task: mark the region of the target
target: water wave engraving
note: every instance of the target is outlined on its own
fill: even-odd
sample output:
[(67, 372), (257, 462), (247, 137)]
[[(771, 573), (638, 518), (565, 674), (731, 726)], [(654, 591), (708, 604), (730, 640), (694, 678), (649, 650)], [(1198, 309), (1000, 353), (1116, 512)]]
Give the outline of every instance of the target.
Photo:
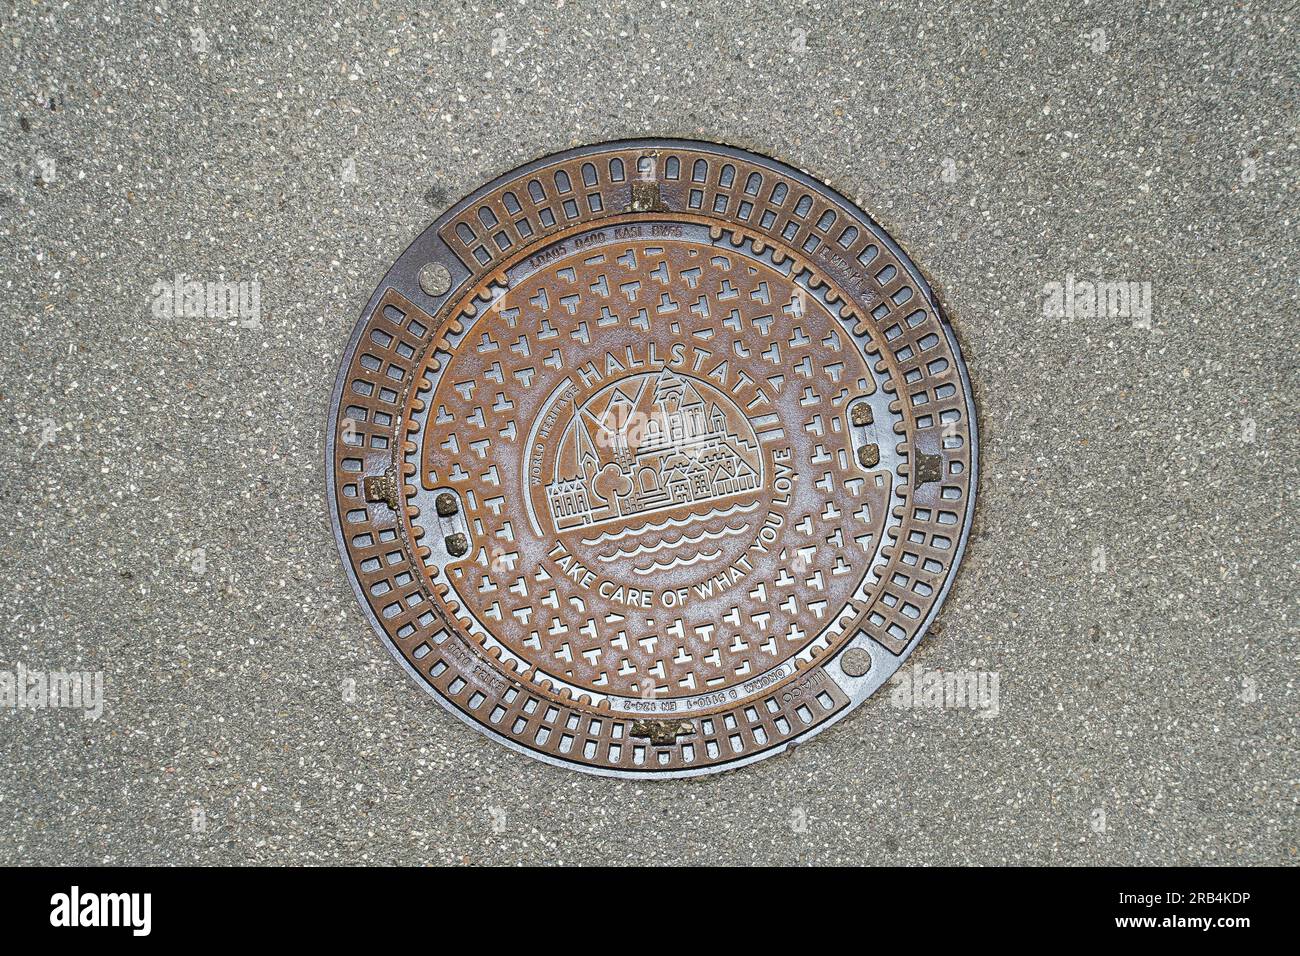
[(682, 535), (667, 539), (652, 545), (639, 545), (633, 550), (616, 549), (613, 553), (605, 553), (597, 554), (598, 560), (608, 563), (623, 558), (636, 557), (642, 554), (655, 553), (662, 550), (676, 548), (684, 544), (696, 544), (705, 540), (715, 540), (729, 536), (746, 534), (751, 528), (750, 524), (742, 524), (737, 526), (727, 525), (718, 532), (703, 531), (697, 536)]
[(648, 532), (664, 530), (670, 527), (680, 527), (717, 517), (724, 517), (739, 512), (750, 512), (757, 508), (761, 502), (756, 501), (748, 504), (736, 504), (724, 509), (714, 509), (706, 513), (687, 519), (669, 518), (662, 522), (644, 524), (625, 528), (617, 532), (603, 532), (594, 539), (582, 539), (582, 543), (591, 546), (608, 541), (618, 540)]
[(715, 560), (722, 555), (721, 549), (687, 558), (675, 557), (667, 563), (653, 562), (648, 567), (634, 566), (632, 571), (641, 575), (646, 575), (661, 571), (670, 570), (679, 566), (690, 564), (697, 560), (709, 561)]

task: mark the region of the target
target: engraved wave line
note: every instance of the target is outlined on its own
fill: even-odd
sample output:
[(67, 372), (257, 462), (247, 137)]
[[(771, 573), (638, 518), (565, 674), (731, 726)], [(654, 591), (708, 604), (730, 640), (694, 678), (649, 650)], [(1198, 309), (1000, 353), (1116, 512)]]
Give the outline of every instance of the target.
[(604, 532), (593, 539), (581, 539), (584, 545), (595, 545), (608, 541), (618, 540), (628, 536), (646, 532), (664, 530), (670, 527), (683, 527), (696, 521), (710, 519), (716, 517), (724, 517), (737, 512), (746, 512), (754, 510), (761, 502), (756, 500), (747, 506), (737, 504), (723, 510), (714, 509), (707, 513), (685, 519), (670, 518), (661, 523), (652, 523), (626, 528), (616, 533)]
[(628, 551), (621, 548), (609, 555), (597, 554), (598, 561), (610, 562), (623, 558), (636, 557), (642, 554), (654, 553), (667, 548), (674, 548), (683, 544), (695, 544), (707, 539), (712, 540), (748, 532), (751, 526), (747, 523), (735, 526), (729, 524), (717, 532), (704, 531), (695, 536), (680, 535), (676, 538), (668, 539), (651, 546), (639, 545), (633, 550)]
[(659, 571), (666, 571), (681, 565), (691, 564), (696, 559), (707, 561), (721, 557), (722, 551), (719, 549), (712, 552), (702, 553), (690, 558), (674, 557), (670, 562), (662, 564), (656, 560), (648, 567), (633, 566), (633, 572), (643, 575), (647, 575)]

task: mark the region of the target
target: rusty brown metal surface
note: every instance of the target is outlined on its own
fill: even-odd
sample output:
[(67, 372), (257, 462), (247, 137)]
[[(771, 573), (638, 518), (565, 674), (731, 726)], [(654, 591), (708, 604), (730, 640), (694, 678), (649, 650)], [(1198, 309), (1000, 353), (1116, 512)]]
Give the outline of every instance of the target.
[(882, 685), (921, 638), (951, 580), (969, 527), (976, 469), (973, 405), (956, 342), (921, 274), (877, 225), (830, 190), (772, 160), (710, 144), (658, 140), (583, 148), (530, 164), (454, 206), (393, 267), (357, 327), (335, 389), (329, 461), (337, 537), (363, 608), (395, 657), (448, 709), (497, 740), (556, 764), (613, 775), (678, 776), (725, 769), (778, 752), (838, 719)]

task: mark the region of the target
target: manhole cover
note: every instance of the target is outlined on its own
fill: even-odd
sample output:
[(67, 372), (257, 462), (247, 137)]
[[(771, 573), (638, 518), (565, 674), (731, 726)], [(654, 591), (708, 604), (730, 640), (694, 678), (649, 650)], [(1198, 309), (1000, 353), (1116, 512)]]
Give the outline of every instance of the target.
[(615, 142), (552, 155), (495, 180), (450, 209), (399, 258), (372, 298), (349, 343), (333, 395), (328, 464), (336, 536), (358, 596), (376, 631), (410, 674), (452, 713), (497, 740), (551, 763), (615, 776), (683, 776), (727, 769), (779, 752), (844, 716), (895, 673), (939, 608), (962, 552), (973, 506), (976, 450), (972, 397), (954, 337), (922, 275), (883, 230), (843, 197), (785, 165), (739, 150), (694, 141)]

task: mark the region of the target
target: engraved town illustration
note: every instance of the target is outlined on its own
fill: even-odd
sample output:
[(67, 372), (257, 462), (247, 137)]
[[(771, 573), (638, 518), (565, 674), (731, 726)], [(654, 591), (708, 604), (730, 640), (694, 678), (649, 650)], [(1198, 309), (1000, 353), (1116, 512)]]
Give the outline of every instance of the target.
[(630, 377), (597, 393), (574, 412), (560, 443), (555, 479), (546, 488), (549, 512), (557, 531), (688, 505), (719, 501), (757, 490), (763, 479), (759, 444), (750, 425), (731, 400), (703, 382), (667, 369)]

